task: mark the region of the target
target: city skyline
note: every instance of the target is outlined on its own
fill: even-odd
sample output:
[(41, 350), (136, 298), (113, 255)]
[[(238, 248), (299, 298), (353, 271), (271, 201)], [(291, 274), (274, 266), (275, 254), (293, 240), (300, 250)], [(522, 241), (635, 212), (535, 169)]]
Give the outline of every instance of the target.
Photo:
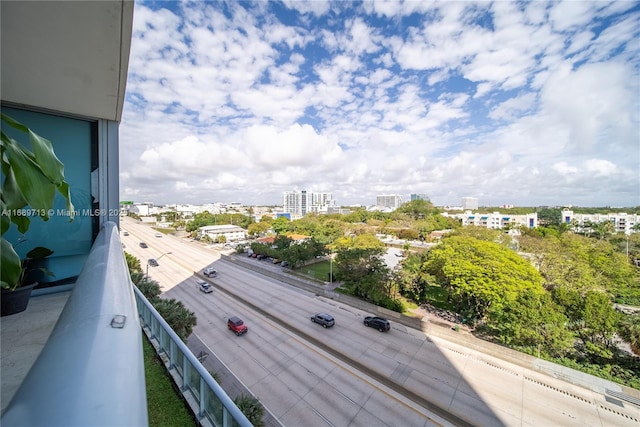
[(449, 2), (275, 2), (255, 3), (191, 2), (136, 2), (126, 98), (120, 133), (120, 198), (168, 203), (191, 203), (202, 200), (240, 200), (249, 204), (273, 204), (290, 188), (330, 188), (341, 205), (368, 205), (378, 194), (427, 194), (435, 205), (458, 205), (462, 197), (474, 196), (485, 205), (552, 206), (566, 204), (581, 206), (640, 206), (640, 127), (634, 111), (639, 109), (640, 4), (632, 2), (489, 3)]

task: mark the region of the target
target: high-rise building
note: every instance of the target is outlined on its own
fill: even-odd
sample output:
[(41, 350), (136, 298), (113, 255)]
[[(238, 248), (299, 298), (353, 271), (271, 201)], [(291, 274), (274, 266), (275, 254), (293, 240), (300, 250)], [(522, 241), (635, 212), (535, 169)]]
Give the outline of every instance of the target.
[(380, 195), (376, 196), (376, 206), (383, 207), (395, 210), (403, 203), (402, 197), (396, 193), (392, 195)]
[(425, 194), (411, 194), (410, 196), (410, 200), (412, 201), (417, 200), (421, 200), (430, 201), (429, 197)]
[(326, 212), (329, 207), (335, 206), (335, 201), (333, 198), (332, 193), (324, 192), (314, 192), (306, 190), (296, 190), (296, 191), (283, 192), (283, 210), (292, 214), (303, 216), (311, 212)]
[(465, 210), (474, 210), (478, 209), (478, 199), (473, 197), (463, 197), (462, 200), (462, 208)]

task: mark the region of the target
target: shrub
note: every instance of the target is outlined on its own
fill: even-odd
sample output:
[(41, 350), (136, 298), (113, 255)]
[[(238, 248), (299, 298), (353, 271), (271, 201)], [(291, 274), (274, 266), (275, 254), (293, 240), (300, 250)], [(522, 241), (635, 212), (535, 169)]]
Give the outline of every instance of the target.
[(262, 427), (264, 424), (262, 418), (264, 413), (264, 409), (259, 400), (252, 396), (248, 396), (243, 394), (234, 399), (235, 404), (255, 427)]

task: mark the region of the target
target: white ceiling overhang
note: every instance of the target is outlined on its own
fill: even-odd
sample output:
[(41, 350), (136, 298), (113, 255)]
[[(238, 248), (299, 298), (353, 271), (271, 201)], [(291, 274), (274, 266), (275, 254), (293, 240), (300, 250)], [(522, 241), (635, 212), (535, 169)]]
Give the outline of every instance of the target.
[(124, 100), (131, 39), (134, 2), (130, 1), (12, 1), (2, 0), (0, 4), (1, 26), (1, 88), (0, 95), (3, 102), (80, 116), (120, 121)]

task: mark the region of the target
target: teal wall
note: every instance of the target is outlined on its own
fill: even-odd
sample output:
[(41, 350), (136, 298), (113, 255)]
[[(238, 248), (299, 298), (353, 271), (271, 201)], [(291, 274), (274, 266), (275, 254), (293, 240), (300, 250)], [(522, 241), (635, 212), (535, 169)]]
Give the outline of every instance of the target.
[[(26, 240), (16, 246), (16, 250), (22, 258), (32, 247), (43, 246), (55, 251), (53, 255), (48, 258), (45, 265), (55, 276), (40, 276), (40, 282), (49, 282), (62, 280), (79, 274), (92, 245), (95, 220), (91, 215), (81, 215), (90, 211), (92, 207), (91, 185), (92, 147), (98, 146), (91, 141), (95, 139), (92, 122), (17, 109), (3, 107), (1, 111), (27, 126), (37, 134), (51, 141), (55, 152), (64, 165), (65, 177), (70, 186), (71, 198), (76, 212), (80, 212), (73, 221), (69, 222), (69, 217), (64, 215), (66, 208), (65, 199), (57, 192), (54, 202), (54, 215), (46, 222), (37, 217), (31, 218), (31, 226), (23, 237), (14, 226), (4, 235), (10, 242), (15, 243), (22, 238)], [(3, 125), (3, 131), (30, 148), (27, 136)]]

